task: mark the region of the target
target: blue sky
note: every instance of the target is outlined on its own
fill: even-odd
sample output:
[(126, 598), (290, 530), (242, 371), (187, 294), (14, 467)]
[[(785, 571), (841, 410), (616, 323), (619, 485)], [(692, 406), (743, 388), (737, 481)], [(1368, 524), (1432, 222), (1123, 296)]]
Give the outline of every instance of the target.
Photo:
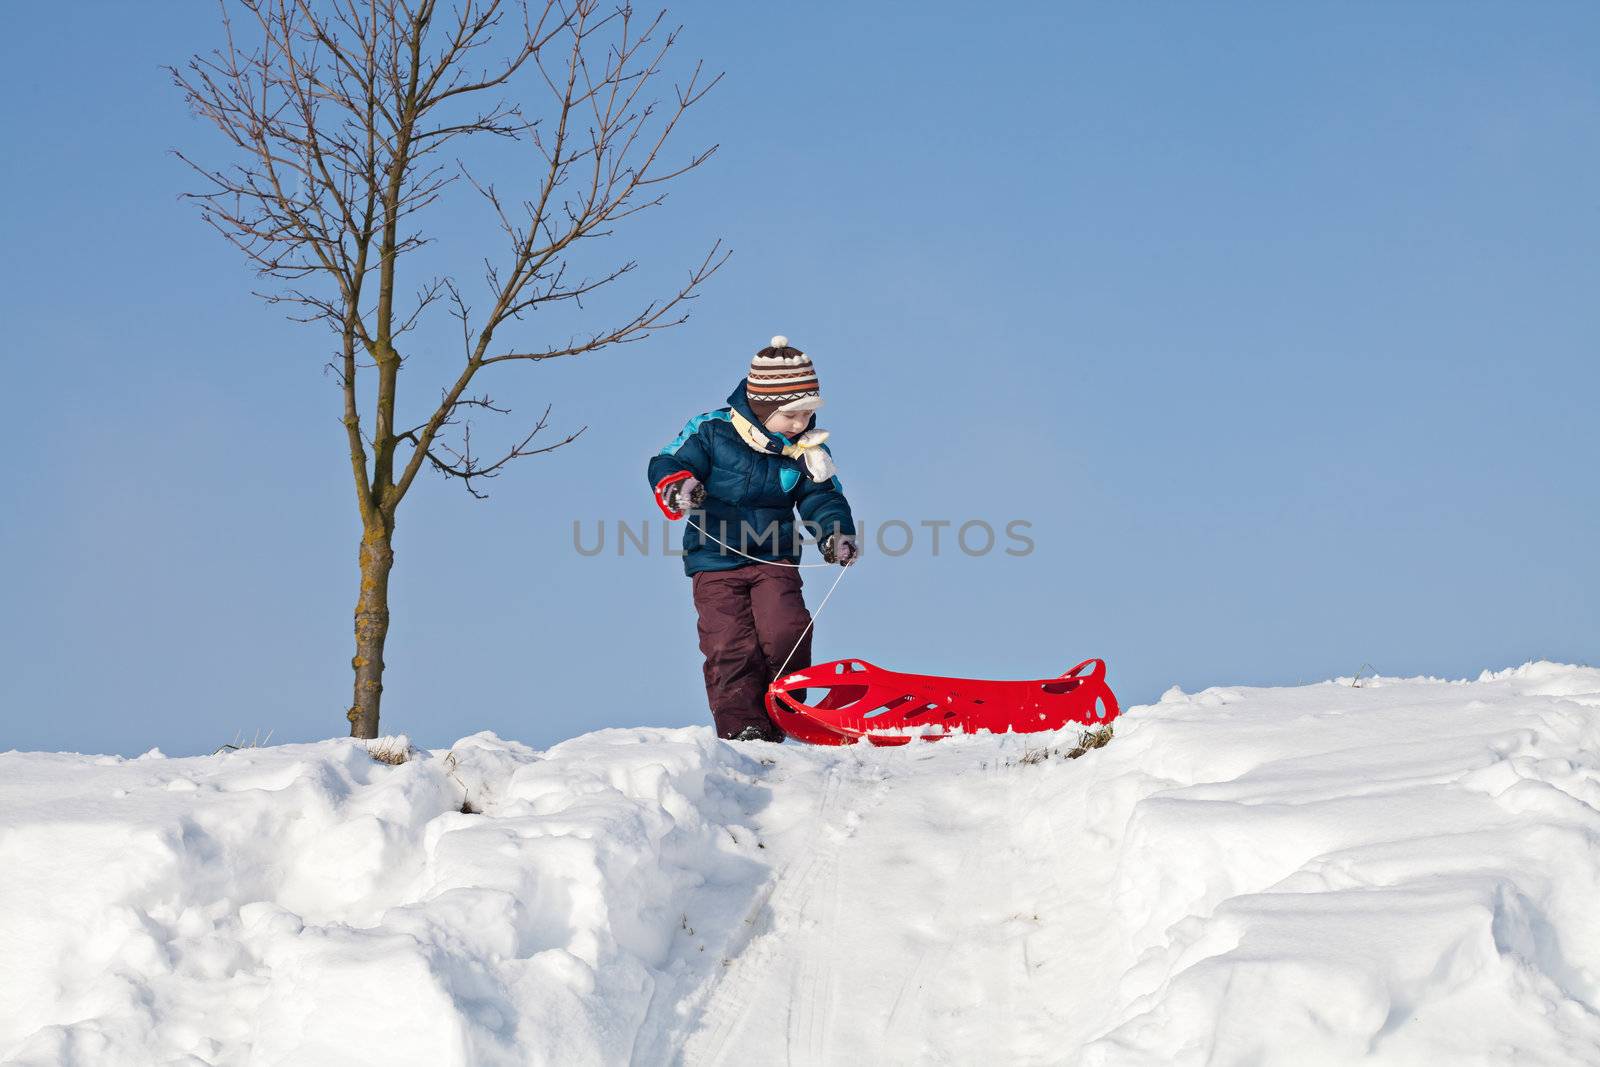
[[(1589, 3), (1022, 4), (996, 16), (964, 4), (678, 5), (683, 52), (727, 73), (678, 142), (722, 149), (616, 246), (642, 260), (630, 295), (669, 284), (718, 237), (735, 250), (683, 327), (641, 345), (575, 362), (511, 368), (486, 384), (517, 413), (486, 440), (553, 402), (552, 426), (589, 428), (572, 448), (520, 464), (480, 503), (433, 476), (407, 501), (399, 523), (384, 726), (434, 746), (483, 728), (540, 745), (604, 725), (707, 723), (688, 585), (672, 558), (577, 554), (572, 523), (654, 520), (643, 464), (692, 415), (720, 404), (757, 346), (779, 331), (816, 358), (845, 487), (866, 520), (1031, 522), (1029, 556), (869, 552), (822, 616), (816, 652), (934, 673), (1028, 678), (1101, 654), (1125, 702), (1148, 702), (1170, 685), (1295, 684), (1358, 671), (1465, 676), (1539, 657), (1594, 663), (1600, 638), (1596, 292), (1600, 290), (1600, 9)], [(0, 748), (199, 752), (257, 731), (293, 741), (345, 733), (357, 528), (325, 338), (252, 299), (246, 267), (176, 195), (193, 184), (170, 148), (222, 158), (216, 137), (189, 116), (160, 68), (218, 40), (212, 5), (86, 3), (19, 7), (2, 42), (9, 150), (0, 164), (0, 352), (10, 419), (0, 540)], [(419, 335), (403, 387), (420, 410), (455, 359), (446, 325)], [(483, 212), (464, 194), (439, 213), (440, 250), (472, 278)], [(565, 325), (532, 319), (530, 342)]]

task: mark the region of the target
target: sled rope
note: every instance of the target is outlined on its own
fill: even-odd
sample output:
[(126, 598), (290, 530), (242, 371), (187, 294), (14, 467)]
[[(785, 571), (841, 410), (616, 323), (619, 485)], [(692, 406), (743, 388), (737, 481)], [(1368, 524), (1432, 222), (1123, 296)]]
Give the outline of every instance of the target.
[(731, 552), (754, 562), (775, 566), (788, 567), (799, 569), (834, 566), (829, 563), (793, 563), (763, 559), (750, 555), (735, 547), (727, 544), (706, 530), (691, 519), (685, 516), (686, 523), (698, 530), (707, 538)]
[[(818, 606), (815, 612), (810, 613), (810, 618), (805, 628), (776, 673), (776, 677), (782, 677), (790, 661), (813, 626), (850, 567), (842, 566), (838, 575)], [(775, 566), (791, 567), (796, 569), (835, 566), (827, 562), (809, 564), (767, 560), (752, 556), (718, 539), (685, 515), (686, 523), (698, 530), (706, 537), (734, 553), (754, 562)]]
[(833, 593), (849, 570), (849, 566), (840, 567), (840, 572), (827, 592), (815, 612), (810, 614), (810, 618), (805, 628), (793, 647), (785, 658), (775, 675), (777, 679), (783, 677), (788, 664), (814, 625), (816, 620), (824, 609)]

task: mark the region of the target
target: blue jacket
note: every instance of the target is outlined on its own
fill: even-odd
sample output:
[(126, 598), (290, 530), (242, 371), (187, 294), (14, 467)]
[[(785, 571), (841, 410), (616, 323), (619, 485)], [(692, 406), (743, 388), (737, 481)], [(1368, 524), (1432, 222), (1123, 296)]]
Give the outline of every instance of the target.
[[(855, 534), (852, 514), (837, 476), (819, 484), (811, 479), (802, 459), (781, 454), (789, 440), (762, 427), (747, 404), (745, 379), (741, 379), (724, 408), (690, 418), (680, 434), (648, 462), (648, 478), (659, 499), (664, 482), (689, 472), (705, 487), (706, 497), (701, 511), (688, 516), (718, 539), (759, 559), (798, 562), (802, 551), (793, 514), (797, 508), (803, 525), (798, 534), (820, 540), (836, 532)], [(683, 538), (685, 574), (733, 569), (752, 562), (729, 551), (686, 523)], [(735, 411), (767, 437), (767, 451), (757, 452), (734, 427)]]

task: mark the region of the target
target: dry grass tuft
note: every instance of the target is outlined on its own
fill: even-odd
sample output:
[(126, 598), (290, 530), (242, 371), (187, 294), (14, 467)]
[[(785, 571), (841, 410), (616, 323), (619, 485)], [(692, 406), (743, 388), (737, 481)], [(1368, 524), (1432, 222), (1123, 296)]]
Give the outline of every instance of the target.
[(236, 732), (236, 737), (232, 743), (226, 743), (215, 750), (213, 754), (218, 754), (225, 751), (265, 747), (270, 740), (273, 732), (270, 728), (264, 738), (258, 729), (253, 737), (247, 741), (242, 738), (242, 731)]
[(1081, 732), (1077, 744), (1071, 748), (1049, 747), (1025, 750), (1024, 754), (1008, 765), (1036, 765), (1044, 763), (1052, 758), (1069, 759), (1077, 759), (1090, 750), (1104, 747), (1113, 739), (1113, 726), (1108, 723)]
[(1080, 737), (1078, 746), (1068, 751), (1064, 757), (1068, 759), (1077, 759), (1088, 751), (1104, 747), (1113, 739), (1113, 728), (1111, 724), (1106, 724), (1083, 732)]
[(368, 744), (366, 750), (370, 757), (378, 762), (393, 766), (397, 766), (408, 762), (412, 755), (412, 750), (408, 738), (402, 737), (385, 738)]
[(443, 762), (446, 774), (463, 789), (463, 799), (458, 811), (462, 814), (482, 814), (482, 808), (471, 799), (470, 790), (457, 772), (459, 764), (456, 754), (452, 751), (446, 754)]

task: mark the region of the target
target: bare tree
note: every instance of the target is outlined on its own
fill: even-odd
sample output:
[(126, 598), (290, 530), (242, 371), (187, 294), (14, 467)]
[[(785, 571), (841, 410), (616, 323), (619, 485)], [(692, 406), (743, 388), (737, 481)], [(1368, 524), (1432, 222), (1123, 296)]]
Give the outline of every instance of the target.
[[(507, 451), (485, 458), (473, 451), (469, 414), (505, 411), (475, 387), (481, 373), (496, 365), (579, 356), (640, 339), (685, 320), (684, 305), (727, 257), (716, 243), (676, 290), (640, 303), (593, 330), (532, 344), (514, 324), (541, 306), (573, 306), (634, 270), (634, 260), (612, 261), (589, 273), (574, 258), (581, 242), (613, 234), (617, 222), (662, 202), (667, 184), (706, 161), (714, 147), (666, 164), (662, 151), (684, 115), (715, 84), (698, 63), (663, 103), (653, 97), (676, 36), (660, 15), (642, 20), (627, 6), (603, 7), (591, 0), (461, 0), (445, 15), (434, 0), (221, 0), (223, 46), (170, 71), (194, 113), (219, 128), (234, 159), (219, 168), (178, 153), (208, 184), (193, 194), (203, 216), (274, 286), (258, 296), (291, 307), (291, 318), (329, 326), (338, 342), (330, 368), (342, 391), (342, 415), (361, 526), (351, 734), (378, 736), (396, 513), (424, 465), (461, 482), (472, 495), (515, 459), (558, 449), (583, 431), (545, 441), (548, 410)], [(455, 274), (423, 274), (421, 214), (457, 183), (480, 196), (503, 238), (481, 261), (487, 309), (476, 313)], [(407, 428), (396, 423), (400, 381), (411, 333), (434, 307), (460, 320), (461, 363), (436, 385), (439, 399), (425, 419)], [(458, 154), (467, 140), (510, 140), (530, 147), (531, 172), (502, 188), (467, 167)], [(518, 98), (525, 91), (543, 102), (536, 110)]]

